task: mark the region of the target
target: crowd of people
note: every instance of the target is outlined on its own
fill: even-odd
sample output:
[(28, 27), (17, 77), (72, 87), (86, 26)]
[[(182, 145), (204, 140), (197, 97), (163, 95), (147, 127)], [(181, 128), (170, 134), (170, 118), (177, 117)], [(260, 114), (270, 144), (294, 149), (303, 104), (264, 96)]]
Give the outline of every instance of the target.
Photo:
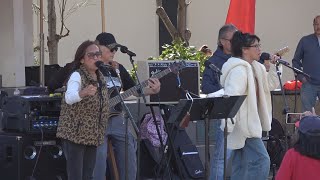
[[(48, 89), (52, 91), (65, 85), (66, 89), (62, 102), (60, 119), (57, 131), (57, 137), (61, 139), (67, 163), (68, 180), (104, 180), (107, 172), (107, 148), (109, 139), (114, 149), (120, 179), (125, 179), (125, 175), (133, 180), (137, 179), (137, 135), (134, 130), (133, 125), (129, 123), (128, 148), (128, 172), (125, 172), (125, 120), (121, 105), (114, 107), (109, 107), (109, 99), (118, 95), (119, 90), (125, 91), (136, 85), (126, 69), (122, 64), (113, 59), (119, 46), (114, 36), (110, 33), (103, 32), (97, 35), (95, 41), (84, 41), (77, 49), (73, 60), (64, 67), (49, 84)], [(262, 131), (270, 131), (272, 118), (271, 91), (280, 86), (276, 70), (276, 65), (281, 69), (281, 65), (277, 61), (281, 58), (276, 55), (271, 55), (267, 64), (258, 63), (261, 53), (261, 41), (257, 35), (242, 32), (231, 24), (226, 24), (219, 29), (217, 47), (214, 53), (205, 45), (198, 49), (210, 57), (208, 61), (223, 71), (221, 76), (207, 66), (204, 70), (201, 89), (203, 93), (209, 94), (223, 89), (225, 95), (233, 96), (240, 95), (247, 95), (234, 119), (234, 123), (228, 122), (227, 160), (231, 163), (232, 170), (231, 175), (231, 180), (265, 180), (269, 177), (270, 159), (262, 139)], [(302, 38), (297, 47), (293, 60), (293, 66), (310, 75), (310, 79), (298, 73), (299, 80), (303, 83), (301, 91), (301, 98), (305, 115), (297, 126), (297, 132), (299, 136), (294, 148), (288, 150), (283, 160), (276, 179), (317, 179), (320, 175), (318, 170), (320, 166), (320, 119), (315, 113), (313, 108), (316, 102), (316, 97), (320, 98), (320, 16), (316, 16), (313, 21), (314, 33)], [(224, 120), (215, 119), (213, 125), (215, 136), (215, 147), (211, 155), (210, 179), (223, 179), (223, 136)], [(155, 78), (150, 78), (147, 87), (142, 91), (147, 95), (159, 93), (160, 89), (160, 81)], [(101, 73), (95, 63), (101, 60), (110, 70), (110, 76)], [(139, 91), (133, 94), (139, 96)]]

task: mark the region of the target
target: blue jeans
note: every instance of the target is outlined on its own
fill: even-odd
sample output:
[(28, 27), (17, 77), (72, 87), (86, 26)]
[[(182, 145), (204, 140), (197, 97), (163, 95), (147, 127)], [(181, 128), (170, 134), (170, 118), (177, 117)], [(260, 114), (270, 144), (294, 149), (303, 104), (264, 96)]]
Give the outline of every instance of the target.
[[(210, 180), (223, 180), (224, 174), (224, 131), (220, 130), (221, 120), (213, 120), (213, 127), (215, 147), (214, 148), (210, 160), (211, 158)], [(227, 160), (230, 158), (232, 150), (228, 149), (227, 150)]]
[[(108, 138), (111, 138), (116, 160), (117, 167), (119, 174), (120, 180), (124, 180), (126, 172), (125, 171), (125, 129), (124, 118), (120, 115), (118, 116), (114, 116), (109, 119), (106, 131), (106, 135), (104, 143), (97, 148), (96, 162), (94, 172), (94, 180), (105, 180), (107, 165), (106, 158), (107, 160), (107, 142)], [(136, 138), (132, 134), (130, 128), (129, 127), (128, 140), (128, 180), (135, 180), (137, 171), (137, 158), (136, 154), (137, 148)]]
[(302, 108), (302, 112), (309, 111), (311, 111), (313, 106), (314, 108), (316, 103), (316, 98), (317, 96), (320, 100), (320, 85), (315, 85), (311, 84), (308, 82), (302, 84), (301, 93)]
[(268, 178), (270, 167), (270, 159), (266, 149), (261, 138), (249, 138), (247, 139), (246, 140), (245, 145), (242, 149), (233, 150), (234, 155), (232, 161), (232, 171), (231, 180), (265, 180)]

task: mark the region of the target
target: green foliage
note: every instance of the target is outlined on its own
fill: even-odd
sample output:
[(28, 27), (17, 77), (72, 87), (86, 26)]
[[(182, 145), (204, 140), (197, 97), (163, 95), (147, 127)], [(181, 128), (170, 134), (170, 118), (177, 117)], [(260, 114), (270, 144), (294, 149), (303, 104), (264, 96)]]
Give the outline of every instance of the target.
[[(137, 78), (136, 80), (136, 76), (134, 72), (134, 69), (129, 70), (131, 71), (128, 70), (129, 73), (133, 80), (136, 82)], [(138, 68), (136, 63), (135, 62), (134, 67), (137, 71), (137, 67)]]
[[(185, 42), (184, 42), (180, 40), (177, 40), (172, 42), (172, 44), (166, 44), (162, 46), (163, 49), (162, 54), (158, 57), (151, 57), (147, 59), (150, 60), (195, 60), (199, 61), (200, 71), (200, 76), (201, 78), (205, 67), (204, 66), (204, 62), (209, 58), (202, 52), (197, 50), (196, 47), (192, 46), (186, 46)], [(130, 73), (131, 77), (135, 78), (134, 75), (133, 71), (131, 69)]]
[(201, 77), (204, 69), (204, 62), (209, 58), (202, 52), (197, 50), (196, 47), (192, 46), (186, 46), (186, 45), (183, 41), (179, 40), (175, 40), (177, 41), (173, 41), (171, 45), (167, 44), (161, 47), (165, 50), (163, 50), (161, 55), (157, 58), (153, 57), (150, 57), (149, 60), (195, 60), (199, 61), (200, 71), (200, 73)]

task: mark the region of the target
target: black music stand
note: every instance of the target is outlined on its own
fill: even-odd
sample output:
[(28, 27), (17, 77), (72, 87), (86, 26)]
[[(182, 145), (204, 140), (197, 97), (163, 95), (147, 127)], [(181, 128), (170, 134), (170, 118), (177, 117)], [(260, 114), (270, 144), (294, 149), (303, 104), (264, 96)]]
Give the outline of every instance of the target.
[(227, 135), (228, 131), (227, 126), (227, 121), (229, 117), (233, 123), (232, 117), (234, 118), (239, 109), (243, 102), (246, 97), (245, 94), (241, 96), (227, 96), (212, 98), (196, 98), (192, 100), (188, 100), (184, 99), (179, 101), (179, 103), (184, 105), (190, 107), (190, 114), (192, 120), (205, 120), (205, 179), (207, 180), (209, 177), (209, 164), (208, 160), (209, 156), (209, 119), (225, 119), (224, 138), (224, 179), (226, 180), (226, 161), (227, 139)]

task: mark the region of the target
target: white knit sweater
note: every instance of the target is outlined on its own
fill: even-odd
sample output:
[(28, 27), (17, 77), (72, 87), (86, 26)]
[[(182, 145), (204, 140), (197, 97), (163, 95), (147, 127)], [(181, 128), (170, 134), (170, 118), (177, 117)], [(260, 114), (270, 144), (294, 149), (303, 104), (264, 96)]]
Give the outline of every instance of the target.
[[(266, 72), (265, 66), (254, 60), (251, 65), (247, 62), (239, 58), (232, 57), (223, 65), (222, 70), (221, 83), (224, 88), (225, 95), (233, 96), (240, 95), (247, 95), (247, 96), (234, 119), (235, 125), (228, 121), (228, 132), (231, 132), (228, 136), (228, 148), (233, 149), (239, 149), (244, 147), (246, 138), (261, 138), (262, 134), (262, 131), (271, 131), (272, 112), (271, 97), (270, 91), (274, 90), (279, 84), (275, 66), (273, 64), (268, 72)], [(257, 98), (255, 79), (256, 76), (259, 92), (258, 90), (259, 97)], [(222, 123), (222, 128), (224, 127), (224, 123)]]

